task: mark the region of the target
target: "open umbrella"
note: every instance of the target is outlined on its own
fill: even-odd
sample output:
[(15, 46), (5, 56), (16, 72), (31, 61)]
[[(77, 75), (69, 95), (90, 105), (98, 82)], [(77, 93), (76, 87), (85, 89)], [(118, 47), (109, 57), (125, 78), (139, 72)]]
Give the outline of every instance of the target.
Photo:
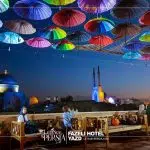
[(42, 0), (45, 2), (52, 5), (61, 6), (70, 4), (76, 1), (77, 0)]
[(116, 3), (116, 0), (77, 0), (78, 6), (80, 9), (89, 13), (102, 13), (109, 10), (113, 8)]
[(7, 0), (0, 0), (0, 13), (2, 13), (6, 11), (7, 9), (8, 11), (9, 5), (9, 1)]
[(16, 33), (12, 32), (3, 32), (5, 33), (0, 33), (0, 41), (4, 43), (11, 44), (20, 44), (24, 42), (24, 40), (21, 36)]
[(61, 41), (57, 44), (56, 49), (64, 51), (70, 51), (74, 49), (75, 47), (75, 45), (67, 40), (63, 40)]
[(147, 46), (145, 47), (141, 50), (144, 54), (150, 54), (150, 46)]
[(43, 3), (38, 0), (19, 0), (21, 1), (17, 1), (14, 6), (13, 8), (14, 8), (15, 13), (23, 18), (34, 20), (41, 20), (49, 18), (51, 16), (52, 12), (50, 7)]
[(150, 11), (148, 11), (142, 16), (141, 16), (139, 20), (140, 24), (149, 26), (150, 24)]
[(142, 35), (139, 37), (139, 40), (143, 42), (150, 42), (150, 31), (146, 32)]
[(21, 34), (32, 34), (36, 32), (36, 29), (32, 26), (33, 25), (28, 22), (24, 20), (9, 20), (11, 21), (6, 21), (4, 24), (5, 27), (14, 32)]
[(143, 54), (141, 58), (140, 59), (140, 60), (149, 61), (150, 59), (150, 54)]
[(3, 23), (0, 19), (0, 29), (3, 25)]
[(35, 48), (46, 48), (52, 45), (51, 44), (48, 40), (47, 40), (43, 38), (39, 37), (35, 37), (37, 38), (32, 38), (27, 40), (26, 43), (28, 45)]
[(113, 41), (109, 36), (103, 35), (98, 35), (100, 36), (95, 36), (90, 39), (89, 42), (91, 44), (102, 46), (107, 46), (113, 43)]
[(67, 36), (66, 32), (62, 29), (56, 26), (48, 26), (50, 27), (46, 27), (40, 34), (40, 37), (42, 37), (49, 40), (59, 40), (65, 38)]
[(112, 33), (118, 36), (118, 37), (122, 37), (126, 36), (137, 35), (135, 34), (140, 33), (141, 29), (140, 27), (134, 24), (128, 23), (121, 23), (123, 24), (118, 24), (112, 31)]
[(63, 9), (57, 13), (52, 17), (52, 20), (56, 25), (66, 27), (72, 27), (82, 24), (86, 19), (86, 15), (80, 11), (73, 9), (69, 9), (65, 8), (67, 9)]
[(110, 19), (99, 17), (101, 18), (95, 18), (91, 20), (90, 20), (84, 25), (84, 29), (88, 32), (96, 32), (103, 33), (109, 31), (113, 29), (115, 25), (113, 21), (109, 20)]
[(145, 0), (124, 0), (120, 1), (112, 10), (111, 13), (114, 17), (123, 19), (126, 18), (132, 18), (140, 15), (144, 13), (148, 8), (149, 7), (149, 3)]
[(122, 50), (126, 52), (130, 52), (128, 51), (135, 52), (140, 51), (144, 46), (144, 44), (140, 42), (136, 41), (137, 42), (133, 42), (128, 44), (124, 46)]
[(72, 42), (77, 43), (82, 42), (86, 42), (91, 38), (90, 34), (87, 33), (82, 31), (76, 31), (67, 36), (67, 39)]
[(141, 58), (141, 54), (137, 52), (128, 52), (123, 55), (123, 59), (140, 59)]

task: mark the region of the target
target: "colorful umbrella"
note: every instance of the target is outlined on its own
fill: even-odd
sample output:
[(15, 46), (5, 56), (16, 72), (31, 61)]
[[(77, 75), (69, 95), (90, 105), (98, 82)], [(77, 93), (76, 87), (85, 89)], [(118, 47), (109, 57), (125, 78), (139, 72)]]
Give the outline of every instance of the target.
[(11, 44), (20, 44), (24, 42), (24, 40), (21, 36), (16, 33), (12, 32), (3, 32), (5, 33), (0, 33), (0, 41), (4, 43)]
[(65, 38), (67, 36), (66, 32), (62, 29), (56, 26), (50, 26), (46, 28), (41, 32), (41, 35), (39, 36), (49, 40), (59, 40)]
[(52, 20), (56, 25), (66, 27), (72, 27), (82, 24), (86, 19), (86, 15), (83, 13), (77, 10), (71, 9), (64, 9), (60, 11), (53, 16)]
[(90, 34), (87, 33), (82, 31), (76, 31), (67, 36), (68, 37), (66, 38), (72, 42), (78, 43), (81, 42), (86, 42), (91, 38)]
[(75, 45), (67, 40), (63, 40), (61, 41), (57, 44), (56, 49), (64, 51), (69, 51), (74, 49), (75, 47)]
[(150, 42), (150, 31), (146, 32), (142, 35), (140, 36), (139, 40), (143, 42)]
[(126, 18), (132, 18), (138, 16), (142, 14), (148, 9), (149, 5), (149, 3), (145, 0), (123, 0), (119, 2), (111, 12), (111, 14), (115, 17), (123, 19)]
[(21, 1), (17, 1), (14, 6), (13, 8), (14, 8), (15, 13), (23, 18), (34, 20), (41, 20), (49, 18), (51, 16), (52, 12), (50, 7), (43, 3), (38, 0), (19, 0)]
[(36, 29), (32, 26), (33, 25), (28, 22), (24, 20), (9, 20), (11, 21), (6, 21), (4, 24), (5, 27), (14, 32), (21, 34), (32, 34), (36, 32)]
[(0, 29), (3, 25), (3, 23), (0, 19)]
[(9, 5), (9, 1), (7, 0), (0, 0), (0, 13), (2, 13), (6, 11), (7, 9), (8, 11)]
[(116, 0), (79, 0), (77, 1), (78, 5), (78, 6), (80, 9), (89, 13), (102, 13), (109, 10), (113, 8), (116, 3)]
[(100, 36), (95, 36), (90, 39), (89, 42), (91, 44), (102, 46), (107, 46), (113, 43), (113, 41), (109, 36), (103, 35), (98, 35)]
[(118, 24), (112, 31), (112, 33), (118, 36), (119, 37), (123, 37), (129, 35), (127, 36), (136, 35), (138, 33), (140, 33), (141, 29), (140, 27), (134, 24), (126, 23), (121, 23), (123, 24)]
[(37, 48), (46, 48), (52, 45), (51, 44), (48, 40), (47, 40), (43, 38), (39, 37), (35, 37), (37, 38), (32, 38), (26, 41), (26, 44), (32, 47)]
[(145, 47), (141, 50), (144, 54), (145, 53), (150, 54), (150, 46), (147, 46)]
[(91, 20), (90, 20), (84, 25), (84, 29), (88, 32), (96, 32), (103, 33), (109, 31), (113, 29), (115, 25), (113, 21), (109, 20), (110, 19), (99, 17), (101, 18), (95, 18)]
[(45, 2), (52, 5), (61, 6), (70, 4), (76, 1), (77, 0), (42, 0)]
[(150, 11), (147, 11), (142, 17), (141, 16), (139, 20), (140, 24), (149, 26), (150, 24)]
[(141, 58), (141, 54), (137, 52), (128, 52), (123, 55), (123, 59), (140, 59)]
[(143, 54), (141, 58), (139, 59), (142, 60), (146, 61), (150, 60), (150, 54)]
[(133, 42), (128, 44), (123, 47), (123, 51), (127, 52), (131, 51), (132, 52), (140, 51), (144, 46), (145, 45), (140, 42), (136, 41), (137, 42)]

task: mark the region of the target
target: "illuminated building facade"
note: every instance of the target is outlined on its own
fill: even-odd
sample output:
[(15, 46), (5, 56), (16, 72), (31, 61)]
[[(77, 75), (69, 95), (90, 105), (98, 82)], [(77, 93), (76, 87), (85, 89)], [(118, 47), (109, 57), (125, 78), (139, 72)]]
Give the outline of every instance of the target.
[(10, 109), (12, 110), (19, 109), (23, 106), (28, 106), (28, 100), (25, 95), (24, 93), (19, 90), (19, 86), (16, 80), (5, 70), (5, 72), (4, 73), (0, 73), (0, 110), (6, 110)]
[(92, 100), (96, 101), (97, 102), (104, 102), (105, 98), (105, 95), (101, 85), (100, 78), (100, 70), (98, 65), (97, 78), (98, 76), (98, 85), (96, 85), (95, 74), (95, 70), (93, 67), (93, 83), (92, 96)]

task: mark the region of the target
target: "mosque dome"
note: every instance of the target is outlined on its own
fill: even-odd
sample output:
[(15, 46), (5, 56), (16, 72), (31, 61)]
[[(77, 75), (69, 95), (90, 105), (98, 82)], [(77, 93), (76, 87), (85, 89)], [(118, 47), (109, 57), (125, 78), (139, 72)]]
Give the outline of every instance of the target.
[(14, 92), (18, 92), (19, 90), (19, 86), (17, 82), (13, 77), (12, 75), (11, 77), (10, 73), (9, 75), (6, 69), (5, 72), (0, 74), (0, 93), (2, 93), (8, 90), (8, 89)]

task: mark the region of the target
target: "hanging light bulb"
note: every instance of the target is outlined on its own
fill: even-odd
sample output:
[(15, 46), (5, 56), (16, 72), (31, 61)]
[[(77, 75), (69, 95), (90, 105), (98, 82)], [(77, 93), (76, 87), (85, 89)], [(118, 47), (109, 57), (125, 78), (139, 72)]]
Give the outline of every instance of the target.
[(10, 47), (9, 46), (8, 51), (10, 51)]
[(62, 57), (64, 58), (65, 57), (63, 53)]

